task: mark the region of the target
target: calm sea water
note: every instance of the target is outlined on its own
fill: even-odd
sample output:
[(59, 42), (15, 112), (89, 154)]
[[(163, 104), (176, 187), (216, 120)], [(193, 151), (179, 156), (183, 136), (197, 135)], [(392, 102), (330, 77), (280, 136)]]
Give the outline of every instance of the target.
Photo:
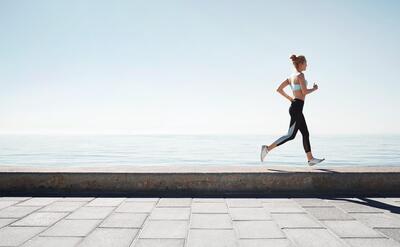
[[(259, 160), (260, 148), (262, 144), (269, 144), (277, 139), (280, 135), (57, 135), (0, 135), (0, 165), (55, 166), (65, 167), (76, 166), (139, 165), (207, 165), (213, 166), (224, 165), (261, 165)], [(314, 135), (310, 137), (312, 151), (317, 158), (326, 158), (324, 166), (400, 166), (400, 135)], [(271, 151), (263, 165), (305, 166), (306, 158), (302, 145), (302, 137), (299, 133), (295, 139), (284, 144)]]

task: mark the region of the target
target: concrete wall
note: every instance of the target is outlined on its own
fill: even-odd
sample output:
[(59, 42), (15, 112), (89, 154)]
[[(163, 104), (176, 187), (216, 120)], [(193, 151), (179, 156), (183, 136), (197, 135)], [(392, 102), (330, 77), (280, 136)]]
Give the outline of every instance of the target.
[(87, 171), (83, 170), (78, 172), (46, 171), (35, 170), (34, 172), (24, 171), (5, 171), (0, 169), (0, 195), (90, 195), (117, 196), (121, 195), (138, 196), (240, 196), (314, 196), (318, 195), (325, 196), (400, 196), (400, 169), (381, 172), (376, 169), (365, 169), (361, 172), (360, 171), (332, 170), (326, 172), (304, 171), (286, 169), (279, 172), (263, 171), (265, 172), (249, 171), (233, 172), (221, 170), (217, 172), (182, 171), (178, 172), (162, 172), (155, 170), (151, 172), (142, 171), (138, 172), (114, 172)]

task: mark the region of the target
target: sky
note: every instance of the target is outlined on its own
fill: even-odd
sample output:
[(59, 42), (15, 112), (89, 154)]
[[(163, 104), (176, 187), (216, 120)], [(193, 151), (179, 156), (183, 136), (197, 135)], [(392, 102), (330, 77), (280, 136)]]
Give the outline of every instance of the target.
[[(400, 134), (400, 121), (398, 95), (400, 88), (398, 73), (400, 62), (400, 1), (311, 1), (181, 0), (158, 1), (40, 0), (1, 0), (0, 8), (0, 134), (24, 134), (29, 133), (54, 134), (284, 134), (288, 131), (290, 118), (289, 111), (290, 102), (275, 90), (294, 70), (289, 58), (291, 54), (306, 55), (308, 66), (305, 76), (311, 88), (314, 82), (319, 86), (318, 90), (306, 96), (303, 110), (310, 134)], [(285, 91), (292, 96), (288, 86)]]

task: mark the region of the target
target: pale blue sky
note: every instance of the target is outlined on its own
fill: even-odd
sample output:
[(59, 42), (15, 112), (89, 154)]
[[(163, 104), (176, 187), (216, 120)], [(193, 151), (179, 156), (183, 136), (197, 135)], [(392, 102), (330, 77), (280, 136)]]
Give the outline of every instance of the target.
[(278, 86), (293, 70), (289, 57), (292, 53), (306, 55), (309, 65), (306, 75), (310, 88), (315, 81), (320, 89), (307, 96), (303, 111), (311, 134), (400, 133), (400, 121), (397, 95), (400, 91), (400, 82), (397, 75), (400, 62), (400, 1), (221, 1), (217, 0), (183, 1), (27, 1), (1, 0), (0, 5), (0, 133), (118, 133), (143, 134), (158, 133), (173, 134), (234, 133), (285, 134), (289, 126), (289, 101), (275, 91)]

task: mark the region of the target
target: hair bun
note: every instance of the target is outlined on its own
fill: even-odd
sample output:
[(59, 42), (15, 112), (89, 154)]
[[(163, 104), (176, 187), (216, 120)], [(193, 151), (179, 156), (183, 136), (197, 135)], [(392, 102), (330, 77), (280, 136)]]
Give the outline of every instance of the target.
[(293, 56), (292, 54), (290, 58), (293, 62), (297, 57), (297, 56), (293, 54)]

